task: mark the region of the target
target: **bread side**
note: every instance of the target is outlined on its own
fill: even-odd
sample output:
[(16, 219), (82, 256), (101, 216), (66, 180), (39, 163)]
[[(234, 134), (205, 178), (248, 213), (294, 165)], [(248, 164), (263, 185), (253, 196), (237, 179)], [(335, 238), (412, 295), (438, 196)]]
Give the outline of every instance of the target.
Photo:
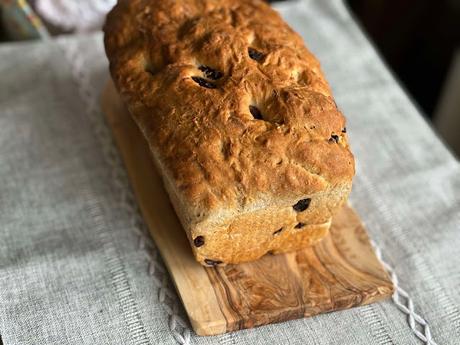
[(185, 229), (197, 260), (203, 264), (237, 263), (256, 259), (268, 252), (279, 252), (299, 249), (316, 241), (326, 235), (331, 216), (348, 197), (354, 172), (354, 159), (348, 147), (344, 118), (337, 108), (316, 59), (305, 47), (302, 41), (267, 4), (257, 0), (130, 0), (121, 0), (108, 16), (105, 28), (105, 44), (115, 85), (149, 143), (157, 166), (161, 173), (173, 205)]

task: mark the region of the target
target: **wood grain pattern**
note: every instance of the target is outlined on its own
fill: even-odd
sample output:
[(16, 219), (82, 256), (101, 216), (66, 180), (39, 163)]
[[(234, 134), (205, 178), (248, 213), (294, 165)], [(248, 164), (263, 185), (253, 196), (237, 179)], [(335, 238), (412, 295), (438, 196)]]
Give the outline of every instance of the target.
[(200, 335), (211, 335), (338, 310), (375, 302), (391, 296), (393, 289), (392, 283), (373, 252), (366, 232), (358, 217), (350, 207), (346, 206), (334, 217), (330, 233), (324, 240), (312, 247), (298, 252), (280, 255), (268, 255), (254, 262), (207, 269), (195, 262), (185, 234), (176, 217), (151, 160), (147, 144), (118, 97), (111, 82), (103, 93), (102, 101), (103, 109), (125, 163), (138, 202), (145, 220), (166, 264), (195, 332)]

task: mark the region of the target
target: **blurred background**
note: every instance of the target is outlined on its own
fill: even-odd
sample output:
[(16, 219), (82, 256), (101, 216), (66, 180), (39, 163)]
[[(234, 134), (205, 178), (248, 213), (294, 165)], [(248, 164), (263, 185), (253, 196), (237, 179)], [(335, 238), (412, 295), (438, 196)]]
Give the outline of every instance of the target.
[[(344, 0), (386, 63), (424, 115), (431, 122), (445, 142), (460, 156), (460, 0)], [(0, 41), (46, 38), (52, 35), (98, 30), (102, 24), (105, 14), (117, 0), (0, 0)]]
[(400, 81), (403, 86), (428, 119), (432, 122), (446, 142), (460, 155), (460, 0), (346, 0), (347, 4), (387, 64)]

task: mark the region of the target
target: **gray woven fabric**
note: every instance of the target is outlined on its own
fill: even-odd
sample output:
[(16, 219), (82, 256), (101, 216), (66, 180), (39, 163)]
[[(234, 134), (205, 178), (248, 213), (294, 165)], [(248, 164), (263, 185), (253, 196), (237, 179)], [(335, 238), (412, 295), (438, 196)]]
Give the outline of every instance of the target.
[[(391, 300), (370, 306), (213, 337), (197, 337), (192, 331), (158, 254), (142, 227), (125, 173), (99, 108), (99, 94), (108, 76), (100, 34), (84, 37), (66, 37), (53, 42), (0, 45), (0, 333), (4, 344), (244, 344), (421, 344), (431, 337), (431, 344), (457, 344), (460, 337), (460, 258), (460, 167), (386, 69), (340, 1), (302, 1), (278, 5), (280, 12), (305, 39), (311, 49), (320, 59), (339, 106), (347, 116), (351, 143), (357, 158), (357, 174), (351, 200), (383, 254), (384, 260), (394, 269), (400, 285), (400, 305)], [(417, 314), (411, 329), (407, 314), (412, 308)], [(406, 292), (413, 303), (402, 297)], [(419, 326), (428, 322), (429, 330)]]

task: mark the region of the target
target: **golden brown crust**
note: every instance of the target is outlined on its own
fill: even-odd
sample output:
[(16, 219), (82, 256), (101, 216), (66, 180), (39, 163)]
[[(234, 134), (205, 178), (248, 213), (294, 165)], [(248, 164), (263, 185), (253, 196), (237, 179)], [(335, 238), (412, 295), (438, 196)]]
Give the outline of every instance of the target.
[[(318, 202), (307, 211), (306, 224), (320, 224), (325, 222), (348, 196), (354, 171), (354, 161), (344, 132), (345, 119), (337, 108), (316, 59), (304, 46), (301, 38), (264, 2), (256, 0), (121, 0), (108, 16), (105, 28), (105, 44), (113, 79), (121, 95), (147, 139), (160, 169), (168, 181), (171, 198), (191, 241), (198, 231), (212, 232), (223, 227), (229, 230), (236, 218), (255, 211), (272, 207), (289, 208), (294, 200), (321, 195), (323, 202)], [(253, 229), (237, 229), (250, 234)], [(217, 247), (215, 254), (226, 249)], [(243, 254), (240, 261), (247, 261)]]

